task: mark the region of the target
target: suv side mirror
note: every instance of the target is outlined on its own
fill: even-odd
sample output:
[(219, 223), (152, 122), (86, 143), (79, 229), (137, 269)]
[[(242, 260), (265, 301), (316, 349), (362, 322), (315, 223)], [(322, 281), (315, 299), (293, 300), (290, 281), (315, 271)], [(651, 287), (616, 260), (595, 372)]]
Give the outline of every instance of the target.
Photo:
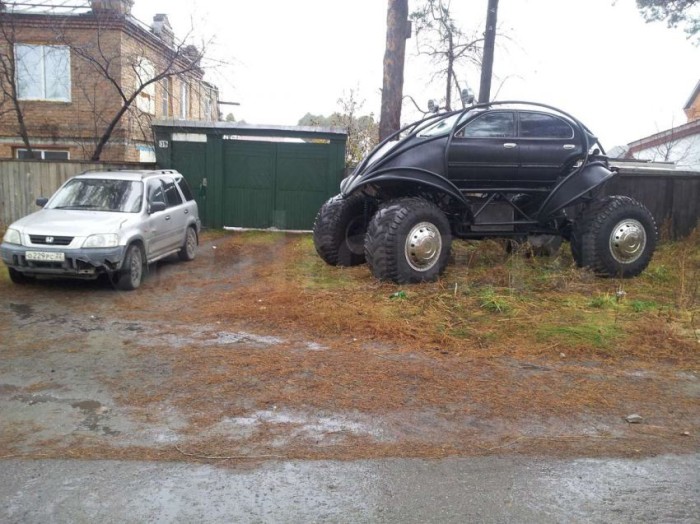
[(43, 208), (47, 204), (48, 200), (48, 198), (44, 197), (40, 197), (35, 200), (36, 205)]
[(149, 204), (148, 211), (149, 215), (154, 213), (159, 212), (166, 210), (167, 207), (165, 203), (160, 201), (156, 201), (158, 202), (153, 202)]

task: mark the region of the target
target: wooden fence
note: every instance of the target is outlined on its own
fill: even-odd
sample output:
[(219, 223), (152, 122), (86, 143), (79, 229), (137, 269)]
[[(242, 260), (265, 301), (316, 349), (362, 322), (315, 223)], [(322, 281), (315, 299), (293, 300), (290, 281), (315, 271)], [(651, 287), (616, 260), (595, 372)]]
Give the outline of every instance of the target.
[(53, 162), (18, 160), (2, 160), (0, 164), (0, 231), (12, 222), (26, 215), (39, 209), (35, 203), (37, 197), (49, 197), (68, 179), (78, 174), (88, 171), (101, 171), (123, 169), (155, 169), (155, 164), (110, 164), (69, 161)]
[(699, 226), (700, 216), (700, 172), (694, 171), (684, 171), (669, 169), (657, 169), (641, 167), (628, 167), (619, 163), (619, 175), (606, 184), (605, 189), (606, 194), (614, 194), (630, 196), (645, 205), (653, 215), (664, 238), (678, 239), (686, 236)]
[[(619, 164), (620, 174), (606, 185), (606, 193), (632, 196), (650, 209), (658, 224), (670, 238), (676, 239), (688, 235), (698, 224), (700, 217), (700, 172), (657, 169)], [(38, 209), (35, 204), (36, 198), (41, 196), (50, 197), (68, 178), (89, 170), (144, 169), (154, 169), (154, 164), (111, 164), (76, 162), (44, 162), (16, 160), (0, 161), (0, 231), (14, 221)]]

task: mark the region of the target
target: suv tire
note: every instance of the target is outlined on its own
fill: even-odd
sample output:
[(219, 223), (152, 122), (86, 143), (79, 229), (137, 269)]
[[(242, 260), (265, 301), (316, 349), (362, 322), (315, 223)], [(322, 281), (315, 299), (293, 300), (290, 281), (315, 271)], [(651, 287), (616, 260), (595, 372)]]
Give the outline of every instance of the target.
[(144, 269), (144, 258), (142, 248), (137, 244), (133, 244), (128, 247), (121, 270), (118, 274), (116, 282), (116, 287), (121, 290), (130, 291), (138, 288), (142, 282)]
[(575, 224), (571, 242), (573, 256), (578, 266), (591, 268), (595, 272), (603, 276), (628, 278), (640, 274), (649, 264), (657, 242), (657, 228), (653, 217), (645, 206), (633, 199), (625, 196), (609, 196), (593, 202), (583, 213), (580, 220)]
[(359, 265), (365, 262), (364, 241), (369, 217), (373, 211), (371, 202), (361, 194), (356, 194), (346, 198), (340, 194), (333, 197), (323, 204), (316, 217), (313, 229), (313, 239), (315, 248), (320, 257), (329, 265), (346, 266), (352, 266)]
[(188, 227), (186, 233), (184, 243), (182, 247), (178, 253), (179, 259), (183, 261), (190, 261), (194, 260), (196, 256), (196, 252), (198, 241), (197, 235), (194, 227)]
[(449, 223), (445, 215), (438, 206), (421, 198), (410, 197), (391, 201), (382, 206), (369, 224), (365, 242), (365, 255), (369, 266), (376, 279), (400, 283), (416, 283), (436, 280), (446, 267), (451, 248), (451, 232)]
[(28, 276), (24, 274), (24, 273), (13, 268), (8, 268), (8, 271), (10, 279), (13, 283), (21, 285), (26, 284), (34, 280), (33, 277)]

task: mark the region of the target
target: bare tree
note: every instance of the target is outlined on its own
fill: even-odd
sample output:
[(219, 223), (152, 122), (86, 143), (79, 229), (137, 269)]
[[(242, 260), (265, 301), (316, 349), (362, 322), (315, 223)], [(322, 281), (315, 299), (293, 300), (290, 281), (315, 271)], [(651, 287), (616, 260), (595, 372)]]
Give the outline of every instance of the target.
[(654, 162), (667, 162), (682, 163), (690, 157), (694, 149), (694, 145), (692, 136), (682, 135), (678, 132), (678, 128), (673, 126), (663, 134), (663, 141), (660, 140), (651, 147), (639, 152), (632, 153), (631, 157), (640, 160), (650, 160)]
[(379, 135), (379, 139), (383, 140), (400, 129), (401, 112), (403, 89), (406, 39), (410, 36), (410, 26), (408, 22), (408, 0), (388, 0), (387, 27), (386, 47), (383, 66), (383, 81)]
[(4, 2), (0, 7), (0, 89), (2, 96), (2, 108), (0, 112), (0, 118), (10, 113), (15, 113), (19, 134), (28, 152), (32, 155), (32, 148), (22, 106), (20, 100), (16, 82), (15, 55), (16, 31), (12, 14), (7, 12)]
[[(91, 73), (93, 92), (84, 91), (86, 98), (93, 108), (92, 112), (96, 143), (90, 159), (94, 161), (99, 160), (102, 152), (125, 115), (131, 113), (135, 125), (143, 129), (149, 127), (153, 111), (141, 109), (137, 102), (141, 96), (155, 91), (156, 85), (163, 80), (174, 76), (186, 79), (193, 75), (201, 79), (202, 73), (201, 62), (204, 57), (205, 47), (198, 48), (187, 43), (188, 34), (183, 42), (177, 43), (150, 59), (148, 50), (143, 45), (125, 53), (120, 47), (113, 45), (108, 33), (124, 23), (123, 17), (115, 15), (97, 17), (93, 40), (87, 43), (75, 38), (69, 31), (61, 31), (57, 36), (63, 44), (69, 47), (72, 54), (84, 62)], [(93, 91), (98, 86), (105, 86), (119, 103), (115, 105), (105, 104), (105, 93)], [(155, 96), (148, 95), (149, 103), (155, 103)]]
[[(188, 84), (187, 97), (196, 99), (191, 89), (200, 84), (204, 71), (203, 61), (207, 45), (194, 46), (190, 44), (191, 32), (182, 40), (160, 41), (124, 14), (114, 11), (103, 11), (79, 17), (80, 30), (73, 25), (78, 17), (57, 15), (46, 36), (52, 45), (68, 47), (71, 59), (71, 73), (79, 78), (73, 83), (79, 90), (79, 101), (74, 100), (81, 119), (80, 139), (84, 154), (94, 161), (100, 160), (106, 146), (116, 134), (127, 136), (126, 129), (137, 129), (146, 140), (150, 140), (150, 123), (154, 113), (155, 93), (163, 79), (178, 78)], [(15, 50), (22, 12), (15, 12), (16, 7), (30, 4), (12, 1), (3, 3), (0, 12), (0, 87), (3, 98), (13, 107), (21, 137), (27, 149), (31, 151), (29, 126), (23, 102), (18, 93)], [(139, 38), (135, 38), (130, 46), (125, 46), (117, 35), (127, 30), (145, 33)]]
[(425, 0), (424, 4), (411, 14), (411, 19), (415, 22), (418, 52), (430, 58), (436, 69), (432, 79), (444, 80), (444, 109), (451, 111), (453, 96), (462, 91), (462, 85), (459, 78), (459, 72), (462, 65), (471, 64), (481, 67), (484, 37), (478, 33), (469, 34), (458, 25), (452, 16), (450, 9), (451, 0)]
[(317, 115), (307, 114), (299, 120), (298, 125), (315, 126), (330, 126), (342, 128), (347, 133), (346, 154), (346, 167), (353, 167), (361, 161), (378, 142), (379, 136), (379, 128), (373, 113), (361, 115), (361, 111), (365, 101), (358, 99), (358, 93), (356, 89), (350, 89), (349, 92), (344, 92), (342, 97), (336, 101), (341, 110), (328, 117)]

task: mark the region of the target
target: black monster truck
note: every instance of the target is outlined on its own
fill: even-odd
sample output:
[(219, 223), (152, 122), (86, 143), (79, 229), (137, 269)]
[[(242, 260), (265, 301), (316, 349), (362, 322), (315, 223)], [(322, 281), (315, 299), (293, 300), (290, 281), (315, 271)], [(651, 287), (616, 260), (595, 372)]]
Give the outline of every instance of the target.
[(378, 145), (340, 185), (341, 193), (327, 201), (318, 212), (314, 226), (313, 240), (319, 256), (330, 265), (350, 266), (366, 262), (378, 279), (404, 283), (433, 281), (445, 270), (453, 238), (476, 239), (499, 237), (528, 243), (542, 253), (556, 250), (563, 240), (568, 240), (576, 263), (606, 277), (632, 277), (643, 271), (649, 263), (656, 245), (657, 231), (653, 217), (642, 204), (626, 196), (600, 196), (603, 184), (616, 175), (597, 139), (577, 118), (548, 105), (520, 102), (501, 102), (475, 105), (460, 111), (437, 114), (407, 126)]

